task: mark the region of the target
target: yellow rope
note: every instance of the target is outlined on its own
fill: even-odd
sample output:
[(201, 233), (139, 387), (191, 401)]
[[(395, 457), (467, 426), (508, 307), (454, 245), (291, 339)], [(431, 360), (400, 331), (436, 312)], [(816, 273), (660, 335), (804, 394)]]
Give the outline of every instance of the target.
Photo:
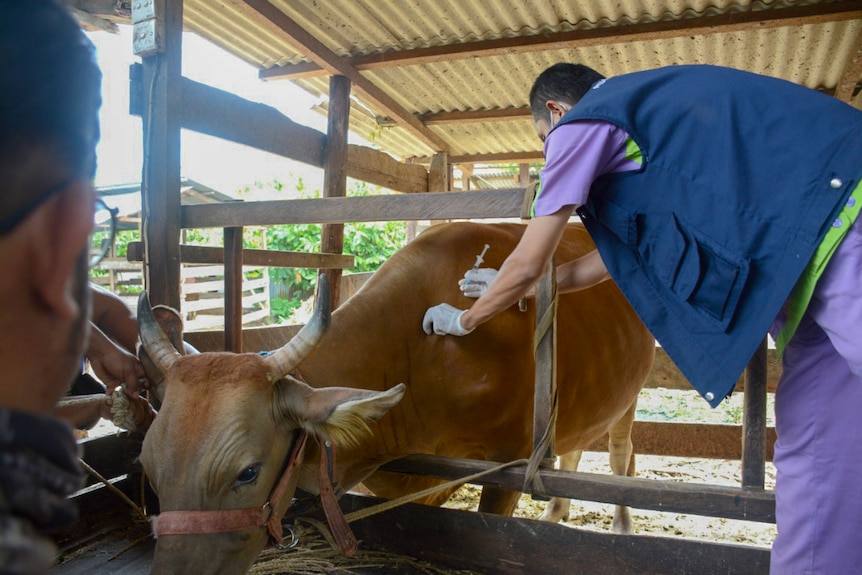
[(520, 459), (504, 463), (489, 469), (464, 477), (447, 482), (443, 484), (410, 494), (363, 509), (346, 514), (345, 518), (350, 522), (368, 517), (399, 506), (428, 495), (467, 483), (483, 476), (508, 468), (526, 464), (529, 461), (525, 459)]

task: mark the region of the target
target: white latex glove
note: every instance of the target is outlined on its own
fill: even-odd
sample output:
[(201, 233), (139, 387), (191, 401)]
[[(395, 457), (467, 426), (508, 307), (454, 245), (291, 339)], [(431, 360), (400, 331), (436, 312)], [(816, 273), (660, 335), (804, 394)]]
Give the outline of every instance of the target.
[(465, 274), (463, 279), (459, 280), (459, 288), (466, 297), (475, 298), (481, 297), (487, 290), (496, 277), (498, 270), (491, 268), (480, 268), (476, 270), (468, 270)]
[(460, 317), (465, 311), (445, 303), (442, 303), (427, 310), (423, 319), (422, 327), (426, 334), (449, 335), (464, 336), (473, 330), (465, 330), (460, 323)]

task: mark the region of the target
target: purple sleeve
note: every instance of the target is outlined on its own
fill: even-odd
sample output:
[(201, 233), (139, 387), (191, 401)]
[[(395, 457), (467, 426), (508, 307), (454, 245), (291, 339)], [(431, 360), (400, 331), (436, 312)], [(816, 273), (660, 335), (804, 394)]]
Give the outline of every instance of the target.
[(541, 188), (533, 206), (534, 216), (552, 215), (562, 208), (584, 204), (594, 179), (604, 174), (620, 171), (638, 169), (641, 165), (626, 158), (626, 142), (629, 134), (612, 123), (600, 121), (577, 121), (555, 128), (545, 141), (545, 153), (546, 163), (540, 174)]

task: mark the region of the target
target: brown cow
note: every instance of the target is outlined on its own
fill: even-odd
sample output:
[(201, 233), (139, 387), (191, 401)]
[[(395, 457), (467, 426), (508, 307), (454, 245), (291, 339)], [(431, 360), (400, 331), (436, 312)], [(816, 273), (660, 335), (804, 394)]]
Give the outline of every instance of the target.
[[(472, 303), (459, 292), (457, 283), (486, 243), (491, 246), (485, 257), (487, 266), (499, 267), (523, 233), (523, 225), (458, 223), (432, 227), (390, 258), (353, 297), (332, 314), (331, 332), (299, 365), (301, 375), (312, 387), (333, 384), (383, 391), (405, 381), (405, 397), (351, 446), (338, 445), (336, 480), (343, 490), (362, 482), (379, 496), (392, 497), (426, 488), (438, 480), (375, 472), (382, 463), (410, 454), (429, 454), (506, 462), (531, 455), (534, 364), (532, 342), (535, 319), (532, 301), (524, 314), (515, 305), (462, 338), (426, 336), (420, 326), (426, 309), (443, 301), (464, 308)], [(631, 450), (630, 433), (636, 399), (651, 367), (655, 342), (613, 283), (607, 282), (585, 291), (560, 297), (558, 312), (558, 370), (559, 410), (555, 441), (559, 454), (583, 449), (610, 431), (612, 468), (618, 474), (626, 474)], [(206, 400), (193, 409), (177, 404), (178, 396), (169, 389), (163, 409), (146, 440), (144, 466), (157, 485), (162, 501), (174, 509), (179, 503), (209, 509), (225, 505), (215, 494), (226, 495), (230, 489), (222, 483), (228, 469), (235, 475), (252, 461), (280, 462), (286, 457), (286, 442), (261, 454), (262, 447), (276, 443), (271, 422), (273, 396), (263, 384), (242, 386), (203, 384), (203, 380), (229, 370), (237, 371), (235, 356), (214, 354), (183, 369), (176, 375), (196, 379)], [(583, 226), (573, 224), (568, 228), (557, 252), (557, 262), (572, 260), (594, 248)], [(482, 511), (511, 514), (520, 493), (485, 487), (480, 505)], [(298, 483), (307, 492), (317, 493), (318, 446), (310, 441)], [(244, 547), (241, 540), (221, 541), (230, 554), (253, 547), (252, 556), (260, 550), (264, 538), (258, 537)], [(273, 481), (271, 477), (249, 486), (249, 501), (264, 501)], [(203, 545), (182, 560), (188, 564), (224, 554), (215, 544), (207, 551)], [(444, 492), (423, 502), (438, 505), (450, 495)], [(191, 553), (185, 544), (177, 543), (176, 552)], [(624, 518), (616, 529), (629, 529)], [(213, 572), (196, 565), (195, 573)], [(169, 548), (159, 539), (160, 552)]]
[(312, 388), (287, 375), (320, 342), (329, 323), (329, 293), (322, 275), (319, 305), (311, 321), (286, 345), (267, 357), (256, 354), (207, 353), (181, 356), (155, 320), (144, 293), (138, 310), (142, 348), (163, 377), (155, 390), (163, 404), (145, 437), (140, 460), (159, 499), (161, 513), (152, 523), (158, 537), (152, 572), (195, 575), (245, 573), (268, 539), (280, 535), (280, 521), (293, 496), (298, 476), (285, 472), (301, 462), (305, 432), (348, 447), (403, 396), (404, 385), (395, 385), (383, 393), (343, 387)]

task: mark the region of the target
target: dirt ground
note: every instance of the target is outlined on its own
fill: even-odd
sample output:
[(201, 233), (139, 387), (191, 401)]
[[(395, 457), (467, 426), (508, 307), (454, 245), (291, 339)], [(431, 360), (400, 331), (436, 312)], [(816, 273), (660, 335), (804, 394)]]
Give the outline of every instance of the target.
[[(770, 548), (776, 533), (774, 524), (632, 509), (632, 518), (635, 534), (674, 536), (725, 543), (739, 543)], [(637, 455), (637, 477), (664, 481), (739, 486), (740, 465), (738, 461), (675, 458)], [(574, 527), (602, 532), (611, 532), (613, 505), (584, 501), (572, 500), (569, 518), (564, 523)], [(477, 509), (481, 490), (478, 486), (467, 485), (454, 494), (445, 507), (473, 510)], [(584, 453), (578, 471), (594, 473), (611, 473), (606, 453)], [(546, 502), (533, 500), (529, 495), (523, 495), (515, 512), (516, 517), (539, 518)], [(767, 489), (774, 489), (775, 471), (771, 464), (767, 463), (765, 481)]]

